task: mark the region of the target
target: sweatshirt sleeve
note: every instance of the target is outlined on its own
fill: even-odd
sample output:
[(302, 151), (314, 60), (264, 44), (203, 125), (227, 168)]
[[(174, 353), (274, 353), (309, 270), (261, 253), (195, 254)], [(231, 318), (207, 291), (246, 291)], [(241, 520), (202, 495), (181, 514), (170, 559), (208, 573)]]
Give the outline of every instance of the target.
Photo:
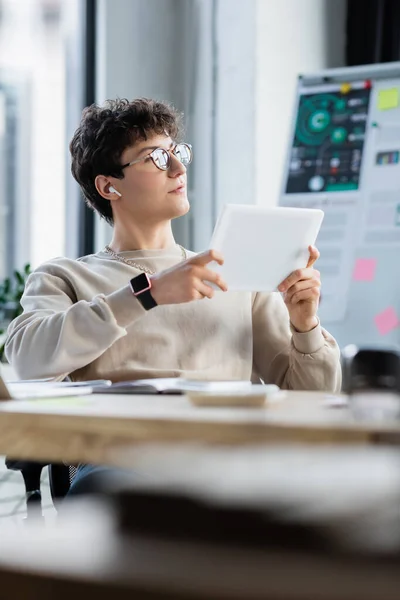
[(73, 287), (63, 271), (52, 264), (42, 266), (29, 276), (21, 302), (23, 313), (14, 320), (8, 327), (5, 351), (7, 359), (22, 379), (41, 378), (50, 377), (61, 381), (70, 373), (92, 362), (100, 356), (117, 340), (127, 334), (126, 327), (147, 313), (140, 303), (132, 294), (128, 285), (108, 295), (98, 295), (90, 301), (81, 300), (77, 301)]
[(340, 353), (338, 346), (334, 338), (319, 325), (309, 332), (305, 333), (298, 333), (290, 324), (288, 311), (280, 294), (275, 292), (270, 294), (256, 294), (253, 303), (253, 360), (255, 370), (266, 383), (274, 383), (284, 389), (299, 390), (317, 390), (331, 392), (339, 392), (341, 388), (341, 376)]

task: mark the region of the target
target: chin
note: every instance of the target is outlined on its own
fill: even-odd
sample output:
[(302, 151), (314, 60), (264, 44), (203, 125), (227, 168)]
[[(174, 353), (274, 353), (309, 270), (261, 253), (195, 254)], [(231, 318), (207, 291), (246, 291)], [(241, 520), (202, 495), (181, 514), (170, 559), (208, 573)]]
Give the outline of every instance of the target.
[(183, 216), (189, 212), (190, 208), (190, 204), (187, 197), (181, 199), (176, 201), (174, 205), (174, 214), (173, 218), (177, 218)]

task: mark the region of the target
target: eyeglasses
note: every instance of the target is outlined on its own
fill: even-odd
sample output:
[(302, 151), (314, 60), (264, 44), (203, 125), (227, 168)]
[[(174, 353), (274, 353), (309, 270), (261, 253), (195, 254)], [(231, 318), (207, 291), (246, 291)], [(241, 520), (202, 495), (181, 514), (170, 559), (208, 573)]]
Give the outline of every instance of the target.
[(170, 168), (171, 160), (171, 153), (185, 166), (189, 165), (192, 161), (193, 154), (191, 145), (186, 143), (179, 143), (169, 150), (162, 148), (155, 148), (150, 154), (120, 166), (122, 170), (130, 166), (150, 158), (156, 167), (164, 172)]

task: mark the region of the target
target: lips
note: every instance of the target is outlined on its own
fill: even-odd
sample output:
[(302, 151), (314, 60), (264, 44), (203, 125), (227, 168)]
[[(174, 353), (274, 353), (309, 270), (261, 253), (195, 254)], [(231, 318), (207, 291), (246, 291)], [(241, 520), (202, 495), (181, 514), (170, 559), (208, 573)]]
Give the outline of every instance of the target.
[(177, 186), (177, 187), (170, 191), (170, 193), (180, 193), (184, 192), (186, 188), (186, 184), (184, 183), (182, 183)]

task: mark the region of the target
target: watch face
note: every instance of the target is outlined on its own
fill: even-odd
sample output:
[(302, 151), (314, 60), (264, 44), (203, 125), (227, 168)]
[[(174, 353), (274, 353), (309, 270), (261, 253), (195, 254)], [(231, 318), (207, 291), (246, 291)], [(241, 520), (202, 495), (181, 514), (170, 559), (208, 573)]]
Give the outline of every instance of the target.
[(132, 290), (135, 296), (151, 288), (151, 282), (147, 274), (143, 273), (138, 276), (130, 280)]

